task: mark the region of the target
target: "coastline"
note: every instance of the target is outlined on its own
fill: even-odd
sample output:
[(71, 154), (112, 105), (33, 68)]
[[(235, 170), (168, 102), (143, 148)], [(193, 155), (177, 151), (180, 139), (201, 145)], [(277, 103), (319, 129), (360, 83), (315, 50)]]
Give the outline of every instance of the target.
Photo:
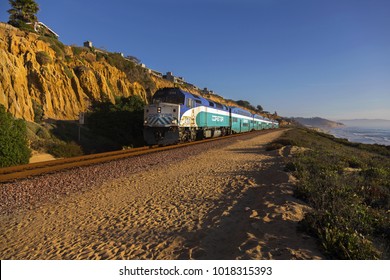
[(352, 126), (343, 126), (339, 127), (310, 127), (316, 131), (328, 134), (333, 136), (339, 139), (344, 139), (352, 143), (356, 143), (372, 145), (390, 146), (390, 128), (382, 128), (380, 127), (376, 128)]

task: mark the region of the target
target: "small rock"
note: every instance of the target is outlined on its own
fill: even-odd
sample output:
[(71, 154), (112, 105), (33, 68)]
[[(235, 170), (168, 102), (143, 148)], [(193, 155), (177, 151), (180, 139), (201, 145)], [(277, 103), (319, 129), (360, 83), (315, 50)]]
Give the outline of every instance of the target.
[(256, 210), (252, 210), (252, 212), (250, 216), (250, 218), (254, 218), (259, 216), (257, 211)]
[(228, 211), (224, 211), (222, 214), (222, 216), (230, 216), (230, 213)]

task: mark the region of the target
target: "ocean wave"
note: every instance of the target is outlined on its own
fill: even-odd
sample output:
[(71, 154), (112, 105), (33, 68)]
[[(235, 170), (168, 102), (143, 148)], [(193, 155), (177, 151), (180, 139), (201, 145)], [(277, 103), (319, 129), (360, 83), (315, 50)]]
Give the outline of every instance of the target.
[(345, 128), (338, 128), (330, 131), (331, 134), (337, 138), (345, 138), (352, 142), (362, 143), (367, 144), (373, 144), (390, 145), (390, 129), (378, 129), (360, 128), (356, 128), (347, 127)]

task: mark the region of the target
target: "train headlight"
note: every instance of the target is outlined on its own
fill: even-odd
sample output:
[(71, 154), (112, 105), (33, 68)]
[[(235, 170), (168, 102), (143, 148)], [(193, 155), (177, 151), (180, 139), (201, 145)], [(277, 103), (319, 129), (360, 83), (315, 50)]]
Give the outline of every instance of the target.
[(147, 124), (149, 122), (146, 120), (144, 120), (144, 124)]
[(175, 118), (173, 121), (172, 119), (172, 124), (177, 124), (178, 122)]
[(161, 107), (158, 107), (157, 109), (157, 113), (161, 113)]

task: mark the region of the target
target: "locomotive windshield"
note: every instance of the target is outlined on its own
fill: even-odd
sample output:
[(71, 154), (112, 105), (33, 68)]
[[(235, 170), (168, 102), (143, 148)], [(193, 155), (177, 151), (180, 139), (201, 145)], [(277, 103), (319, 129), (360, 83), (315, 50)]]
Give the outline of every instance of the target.
[(184, 95), (179, 89), (175, 88), (168, 88), (164, 89), (161, 89), (156, 92), (153, 97), (153, 99), (154, 103), (161, 102), (165, 103), (180, 104), (184, 104), (185, 97)]

